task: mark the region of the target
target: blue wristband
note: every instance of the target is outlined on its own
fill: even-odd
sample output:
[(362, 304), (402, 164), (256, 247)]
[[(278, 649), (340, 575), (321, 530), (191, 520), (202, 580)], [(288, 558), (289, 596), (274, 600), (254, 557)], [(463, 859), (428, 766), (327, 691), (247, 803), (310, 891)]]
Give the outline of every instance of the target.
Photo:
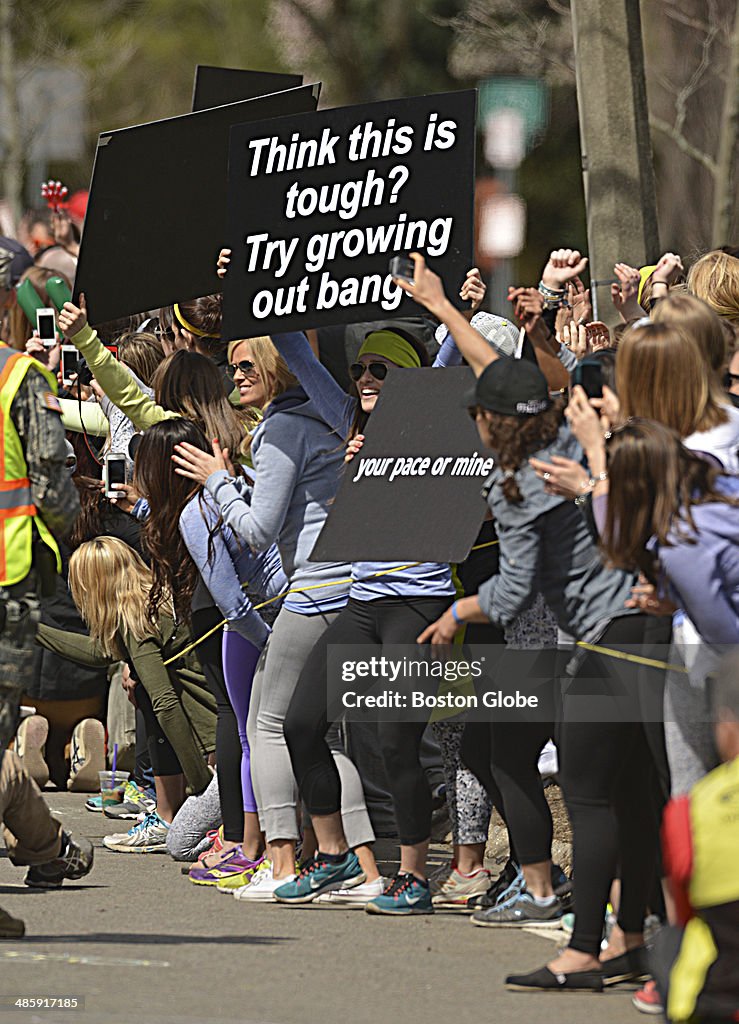
[(459, 617), (457, 610), (457, 602), (455, 601), (451, 606), (451, 613), (454, 620), (457, 625), (460, 626), (465, 624), (465, 621)]

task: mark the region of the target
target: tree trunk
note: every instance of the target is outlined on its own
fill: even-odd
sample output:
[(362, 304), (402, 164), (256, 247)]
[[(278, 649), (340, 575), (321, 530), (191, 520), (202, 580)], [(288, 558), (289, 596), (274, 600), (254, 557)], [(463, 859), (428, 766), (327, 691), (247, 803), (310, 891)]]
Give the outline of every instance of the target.
[(1, 71), (0, 84), (5, 100), (7, 115), (4, 132), (5, 142), (5, 153), (3, 179), (3, 188), (16, 228), (23, 212), (22, 196), (23, 180), (23, 142), (17, 84), (14, 44), (14, 31), (15, 0), (0, 0), (0, 67)]
[(739, 6), (738, 4), (730, 44), (729, 57), (726, 76), (726, 86), (719, 133), (719, 143), (714, 180), (713, 212), (712, 223), (712, 245), (718, 247), (730, 243), (731, 220), (734, 201), (732, 174), (739, 130)]

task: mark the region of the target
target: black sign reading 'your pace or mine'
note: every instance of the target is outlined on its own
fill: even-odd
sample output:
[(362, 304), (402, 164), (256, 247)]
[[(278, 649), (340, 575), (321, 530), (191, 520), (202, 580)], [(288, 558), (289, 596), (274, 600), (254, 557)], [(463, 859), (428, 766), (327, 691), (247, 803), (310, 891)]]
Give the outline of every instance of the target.
[(360, 105), (236, 126), (231, 131), (227, 240), (233, 254), (224, 286), (224, 336), (230, 339), (290, 330), (418, 314), (418, 306), (394, 284), (389, 273), (390, 258), (417, 250), (425, 254), (431, 267), (442, 277), (448, 295), (455, 298), (472, 260), (476, 92), (466, 91)]

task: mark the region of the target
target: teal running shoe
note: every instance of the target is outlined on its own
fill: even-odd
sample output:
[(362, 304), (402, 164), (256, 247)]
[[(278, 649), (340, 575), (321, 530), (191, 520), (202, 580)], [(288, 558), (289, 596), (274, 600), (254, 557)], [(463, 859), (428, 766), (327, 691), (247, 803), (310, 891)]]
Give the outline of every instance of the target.
[(429, 882), (420, 880), (410, 873), (402, 874), (398, 873), (392, 878), (383, 894), (366, 904), (365, 909), (368, 913), (392, 915), (430, 914), (434, 912)]
[(355, 854), (348, 850), (340, 861), (329, 861), (318, 851), (315, 857), (304, 865), (296, 877), (275, 889), (273, 895), (275, 900), (285, 903), (309, 903), (323, 893), (338, 889), (349, 889), (361, 884), (367, 879)]

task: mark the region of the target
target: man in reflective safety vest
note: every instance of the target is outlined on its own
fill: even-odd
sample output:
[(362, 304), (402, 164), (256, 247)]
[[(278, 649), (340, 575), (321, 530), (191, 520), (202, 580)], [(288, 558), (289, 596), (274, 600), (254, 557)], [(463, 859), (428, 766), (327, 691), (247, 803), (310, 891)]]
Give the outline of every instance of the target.
[(54, 534), (62, 536), (69, 531), (79, 513), (79, 499), (66, 465), (67, 453), (55, 380), (40, 363), (0, 342), (0, 751), (8, 743), (15, 729), (18, 703), (32, 656), (38, 593), (53, 590), (55, 573), (61, 570), (59, 550)]

